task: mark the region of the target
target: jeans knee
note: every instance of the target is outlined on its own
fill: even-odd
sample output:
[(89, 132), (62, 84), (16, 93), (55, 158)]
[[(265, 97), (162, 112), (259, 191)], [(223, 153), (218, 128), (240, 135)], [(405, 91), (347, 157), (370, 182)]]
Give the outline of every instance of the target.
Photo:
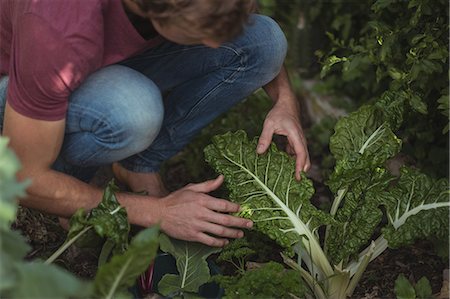
[[(123, 158), (139, 152), (148, 147), (157, 136), (162, 124), (164, 113), (162, 98), (160, 90), (151, 80), (141, 73), (124, 66), (114, 65), (105, 68), (93, 74), (74, 94), (72, 100), (79, 105), (87, 105), (89, 110), (94, 111), (99, 119), (88, 123), (98, 143), (102, 143), (109, 150), (118, 154)], [(89, 103), (85, 100), (90, 99)]]
[(286, 38), (283, 32), (277, 23), (270, 17), (259, 15), (252, 15), (249, 26), (249, 31), (247, 34), (251, 35), (251, 41), (252, 45), (249, 49), (249, 62), (251, 62), (248, 67), (262, 74), (266, 83), (273, 79), (279, 72), (286, 56), (288, 46)]

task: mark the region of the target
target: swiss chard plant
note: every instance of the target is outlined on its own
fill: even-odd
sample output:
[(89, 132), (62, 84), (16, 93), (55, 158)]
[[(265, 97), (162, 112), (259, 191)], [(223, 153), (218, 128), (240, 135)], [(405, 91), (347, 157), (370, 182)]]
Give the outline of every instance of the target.
[[(283, 246), (297, 252), (297, 261), (284, 254), (285, 263), (298, 271), (317, 298), (343, 298), (351, 296), (367, 265), (389, 247), (394, 248), (411, 243), (418, 239), (433, 237), (445, 239), (448, 234), (449, 201), (448, 182), (444, 179), (439, 180), (431, 178), (415, 169), (403, 167), (398, 177), (391, 175), (384, 166), (385, 162), (396, 155), (401, 150), (401, 141), (393, 132), (398, 126), (399, 120), (394, 116), (401, 112), (392, 107), (387, 112), (374, 105), (365, 105), (347, 117), (340, 119), (335, 128), (335, 132), (330, 141), (330, 149), (336, 161), (336, 166), (328, 181), (328, 186), (335, 196), (329, 212), (318, 209), (309, 201), (314, 192), (311, 181), (303, 175), (300, 182), (294, 179), (295, 168), (293, 159), (272, 145), (265, 155), (256, 154), (257, 139), (249, 141), (243, 131), (216, 136), (205, 150), (206, 159), (217, 172), (224, 174), (231, 200), (242, 205), (240, 215), (253, 220), (256, 229), (266, 234)], [(382, 223), (383, 215), (388, 219), (387, 223)], [(319, 235), (319, 229), (325, 233)]]

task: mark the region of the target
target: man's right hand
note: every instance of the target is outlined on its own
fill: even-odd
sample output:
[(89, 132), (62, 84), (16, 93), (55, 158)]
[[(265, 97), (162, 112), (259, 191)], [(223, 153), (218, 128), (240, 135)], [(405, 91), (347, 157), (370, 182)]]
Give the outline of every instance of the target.
[(183, 188), (174, 192), (159, 200), (160, 221), (161, 229), (169, 235), (175, 238), (203, 243), (210, 246), (221, 247), (228, 243), (228, 238), (239, 238), (243, 236), (243, 231), (237, 228), (250, 228), (254, 224), (250, 220), (230, 215), (229, 213), (239, 212), (240, 206), (225, 199), (219, 199), (206, 194), (218, 188), (223, 183), (223, 176), (219, 176), (217, 179), (195, 184), (190, 184)]

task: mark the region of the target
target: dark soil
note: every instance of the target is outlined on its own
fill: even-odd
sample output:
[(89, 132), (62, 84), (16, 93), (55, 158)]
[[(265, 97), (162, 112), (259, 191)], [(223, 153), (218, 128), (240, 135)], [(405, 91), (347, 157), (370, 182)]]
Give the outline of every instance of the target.
[[(443, 273), (449, 266), (444, 260), (436, 255), (430, 243), (420, 242), (412, 246), (395, 250), (389, 249), (376, 259), (370, 263), (354, 293), (353, 298), (395, 298), (394, 291), (394, 283), (400, 273), (412, 281), (417, 281), (423, 276), (427, 277), (431, 284), (433, 292), (437, 298), (448, 298), (448, 277), (444, 277)], [(28, 259), (47, 258), (64, 242), (66, 232), (59, 226), (57, 218), (40, 213), (36, 211), (20, 207), (17, 220), (13, 227), (23, 232), (33, 250), (28, 255)], [(97, 267), (97, 261), (99, 253), (99, 248), (79, 248), (73, 245), (55, 262), (82, 278), (92, 278), (95, 274)], [(189, 175), (184, 167), (180, 164), (171, 166), (165, 173), (165, 182), (169, 190), (174, 190), (183, 186), (188, 183)], [(103, 168), (97, 174), (93, 183), (99, 186), (105, 186), (105, 183), (111, 179), (111, 171), (107, 168)], [(319, 197), (319, 204), (323, 204), (323, 198)], [(279, 256), (275, 249), (272, 256)]]

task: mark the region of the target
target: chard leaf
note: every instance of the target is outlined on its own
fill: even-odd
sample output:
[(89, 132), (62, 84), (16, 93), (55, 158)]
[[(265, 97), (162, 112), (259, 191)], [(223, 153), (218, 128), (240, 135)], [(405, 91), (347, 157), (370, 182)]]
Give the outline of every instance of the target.
[(105, 264), (100, 267), (95, 278), (94, 285), (95, 293), (98, 297), (105, 298), (116, 298), (116, 295), (126, 291), (126, 289), (134, 284), (137, 277), (147, 269), (155, 257), (158, 247), (158, 243), (159, 227), (151, 227), (139, 232), (132, 240), (127, 250), (121, 255), (116, 255), (112, 257), (111, 261)]
[(170, 294), (177, 294), (190, 295), (187, 293), (197, 293), (199, 287), (209, 281), (210, 277), (210, 271), (206, 259), (208, 256), (221, 250), (220, 248), (214, 248), (198, 243), (184, 241), (170, 238), (164, 234), (160, 234), (160, 247), (162, 251), (169, 253), (176, 259), (176, 263), (179, 275), (173, 274), (166, 274), (161, 280), (158, 285), (158, 289), (160, 293), (166, 296)]
[[(120, 253), (126, 250), (128, 243), (128, 235), (130, 228), (130, 226), (128, 222), (126, 210), (120, 206), (115, 195), (118, 189), (112, 180), (105, 189), (101, 203), (87, 214), (81, 209), (76, 212), (72, 217), (70, 221), (70, 230), (67, 239), (71, 239), (87, 227), (92, 226), (98, 236), (107, 238), (115, 244), (115, 252)], [(90, 243), (96, 237), (89, 233), (82, 238), (81, 243)]]
[(350, 258), (356, 257), (362, 247), (370, 241), (376, 228), (379, 224), (382, 218), (382, 212), (379, 208), (383, 201), (381, 194), (388, 186), (393, 179), (384, 169), (378, 168), (372, 171), (366, 170), (365, 176), (361, 176), (358, 180), (348, 185), (345, 195), (345, 200), (342, 207), (339, 208), (334, 219), (338, 222), (330, 227), (330, 231), (326, 240), (327, 252), (332, 262), (336, 265), (342, 261), (346, 264)]
[(386, 208), (389, 220), (389, 225), (382, 230), (383, 236), (388, 242), (389, 247), (395, 248), (413, 243), (416, 240), (433, 237), (447, 240), (449, 232), (449, 182), (445, 179), (436, 180), (414, 169), (403, 167), (397, 184), (387, 192), (383, 194), (384, 200), (384, 204)]
[(308, 267), (322, 279), (333, 276), (333, 270), (322, 249), (319, 241), (317, 231), (318, 227), (324, 224), (330, 224), (334, 221), (331, 216), (315, 208), (309, 200), (314, 192), (312, 182), (303, 175), (300, 182), (296, 181), (294, 177), (295, 166), (293, 159), (285, 153), (279, 151), (273, 143), (263, 156), (256, 153), (257, 138), (249, 142), (244, 131), (235, 132), (213, 137), (213, 143), (204, 149), (207, 162), (218, 172), (224, 174), (226, 183), (230, 191), (230, 199), (242, 205), (240, 215), (253, 220), (254, 228), (265, 234), (284, 247), (293, 249), (292, 245), (301, 241), (302, 256), (315, 264), (308, 263)]
[[(347, 177), (353, 173), (355, 178), (363, 177), (365, 169), (372, 169), (382, 165), (385, 161), (398, 153), (401, 147), (401, 140), (397, 138), (390, 128), (390, 124), (383, 119), (372, 105), (365, 105), (349, 115), (340, 119), (335, 126), (335, 133), (330, 139), (330, 150), (336, 159), (337, 162), (333, 176), (338, 177), (342, 176)], [(334, 193), (338, 190), (332, 190)]]
[(294, 177), (295, 167), (293, 159), (285, 153), (278, 150), (273, 143), (263, 156), (256, 153), (257, 138), (249, 142), (244, 131), (238, 131), (234, 133), (228, 133), (213, 137), (213, 143), (205, 148), (205, 155), (208, 162), (218, 172), (224, 174), (227, 186), (230, 191), (230, 200), (241, 205), (241, 216), (251, 219), (255, 222), (255, 228), (264, 233), (281, 245), (287, 248), (301, 240), (301, 235), (295, 232), (292, 221), (286, 213), (288, 209), (293, 215), (298, 214), (300, 219), (310, 227), (312, 232), (320, 225), (329, 223), (332, 219), (328, 215), (315, 208), (309, 201), (314, 192), (312, 182), (303, 175), (300, 182), (296, 181)]

